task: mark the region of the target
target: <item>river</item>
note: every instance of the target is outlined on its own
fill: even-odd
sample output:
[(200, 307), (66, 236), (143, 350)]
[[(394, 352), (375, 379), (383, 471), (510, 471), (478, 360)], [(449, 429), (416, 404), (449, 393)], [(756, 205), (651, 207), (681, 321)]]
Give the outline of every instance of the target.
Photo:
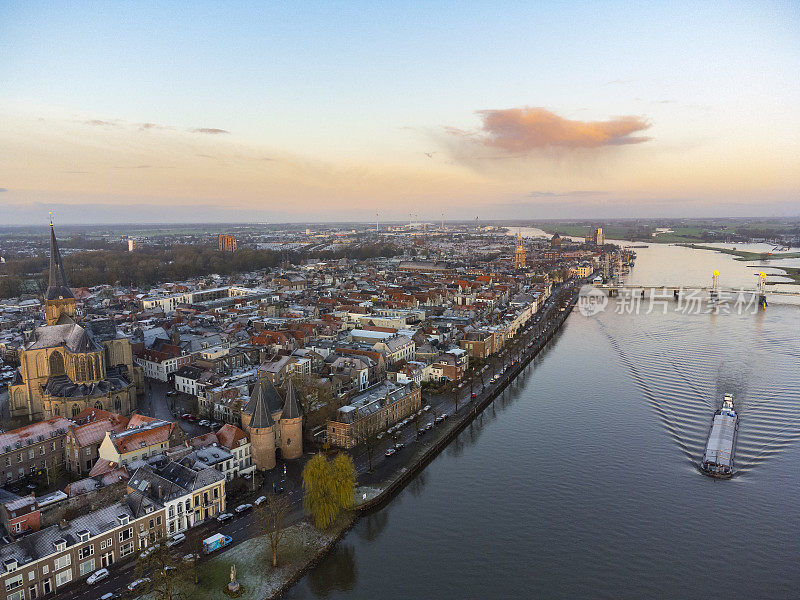
[[(774, 302), (765, 311), (686, 314), (674, 304), (649, 306), (647, 301), (632, 315), (613, 299), (602, 313), (587, 318), (575, 310), (560, 332), (512, 386), (386, 507), (361, 519), (327, 558), (286, 595), (291, 599), (394, 598), (795, 598), (800, 588), (800, 309), (789, 302)], [(654, 244), (641, 250), (628, 281), (644, 285), (707, 285), (712, 269), (720, 269), (722, 287), (753, 286), (753, 269), (721, 253)], [(732, 392), (741, 417), (735, 477), (727, 482), (710, 479), (697, 470), (712, 414), (725, 392)]]

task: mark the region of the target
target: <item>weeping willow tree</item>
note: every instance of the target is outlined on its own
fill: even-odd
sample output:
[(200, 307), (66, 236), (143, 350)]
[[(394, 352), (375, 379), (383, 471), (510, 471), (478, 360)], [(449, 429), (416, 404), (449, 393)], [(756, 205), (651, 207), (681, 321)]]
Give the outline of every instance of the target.
[(356, 471), (350, 456), (340, 452), (332, 461), (322, 454), (315, 455), (306, 465), (302, 474), (304, 494), (303, 503), (304, 507), (311, 515), (316, 526), (321, 529), (327, 528), (334, 521), (341, 511), (347, 509), (352, 505), (356, 478)]

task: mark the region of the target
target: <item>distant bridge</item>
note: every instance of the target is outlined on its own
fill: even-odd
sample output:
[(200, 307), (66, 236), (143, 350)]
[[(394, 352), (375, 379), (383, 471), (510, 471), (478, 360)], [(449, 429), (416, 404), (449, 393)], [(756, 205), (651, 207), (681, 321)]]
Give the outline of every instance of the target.
[(662, 285), (658, 286), (638, 285), (627, 285), (623, 283), (621, 284), (591, 284), (594, 288), (608, 291), (610, 296), (616, 295), (620, 292), (627, 293), (653, 291), (660, 291), (666, 294), (672, 293), (673, 295), (685, 292), (697, 291), (710, 293), (713, 291), (720, 295), (736, 295), (740, 293), (758, 295), (765, 294), (774, 295), (800, 296), (800, 291), (796, 291), (761, 289), (755, 288), (751, 289), (739, 288), (716, 288), (713, 286), (691, 286), (687, 287), (676, 285)]

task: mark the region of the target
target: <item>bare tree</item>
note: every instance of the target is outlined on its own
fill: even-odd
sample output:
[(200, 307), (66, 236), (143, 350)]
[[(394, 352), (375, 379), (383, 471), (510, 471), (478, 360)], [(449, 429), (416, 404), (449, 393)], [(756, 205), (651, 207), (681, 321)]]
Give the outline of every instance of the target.
[(285, 534), (286, 523), (290, 509), (290, 504), (288, 496), (269, 493), (261, 506), (257, 507), (256, 518), (256, 527), (268, 537), (270, 545), (272, 566), (276, 568), (278, 559), (278, 551)]
[(146, 577), (151, 578), (149, 596), (156, 600), (188, 600), (194, 596), (190, 588), (193, 577), (188, 565), (171, 553), (163, 541), (159, 545), (153, 546), (148, 554), (139, 558), (136, 564), (136, 572), (138, 577)]
[(363, 444), (368, 458), (368, 462), (369, 472), (372, 472), (372, 460), (374, 452), (380, 441), (380, 435), (383, 429), (384, 424), (373, 418), (367, 417), (357, 426), (354, 433), (354, 437), (357, 444)]

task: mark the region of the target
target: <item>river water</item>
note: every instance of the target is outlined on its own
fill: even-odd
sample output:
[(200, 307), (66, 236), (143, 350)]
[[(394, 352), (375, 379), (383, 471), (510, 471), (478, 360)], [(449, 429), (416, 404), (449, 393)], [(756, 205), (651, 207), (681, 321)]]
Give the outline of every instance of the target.
[[(560, 332), (524, 373), (387, 507), (360, 520), (335, 550), (286, 595), (291, 599), (338, 598), (797, 598), (800, 586), (800, 308), (789, 301), (772, 303), (766, 310), (693, 314), (676, 310), (677, 304), (642, 304), (637, 314), (614, 298), (600, 314), (588, 318), (575, 310)], [(753, 286), (753, 269), (725, 254), (653, 244), (641, 250), (628, 282), (643, 285), (707, 285), (713, 268), (720, 269), (722, 287)], [(710, 479), (697, 470), (712, 416), (725, 392), (732, 392), (741, 417), (735, 477), (727, 482)]]

